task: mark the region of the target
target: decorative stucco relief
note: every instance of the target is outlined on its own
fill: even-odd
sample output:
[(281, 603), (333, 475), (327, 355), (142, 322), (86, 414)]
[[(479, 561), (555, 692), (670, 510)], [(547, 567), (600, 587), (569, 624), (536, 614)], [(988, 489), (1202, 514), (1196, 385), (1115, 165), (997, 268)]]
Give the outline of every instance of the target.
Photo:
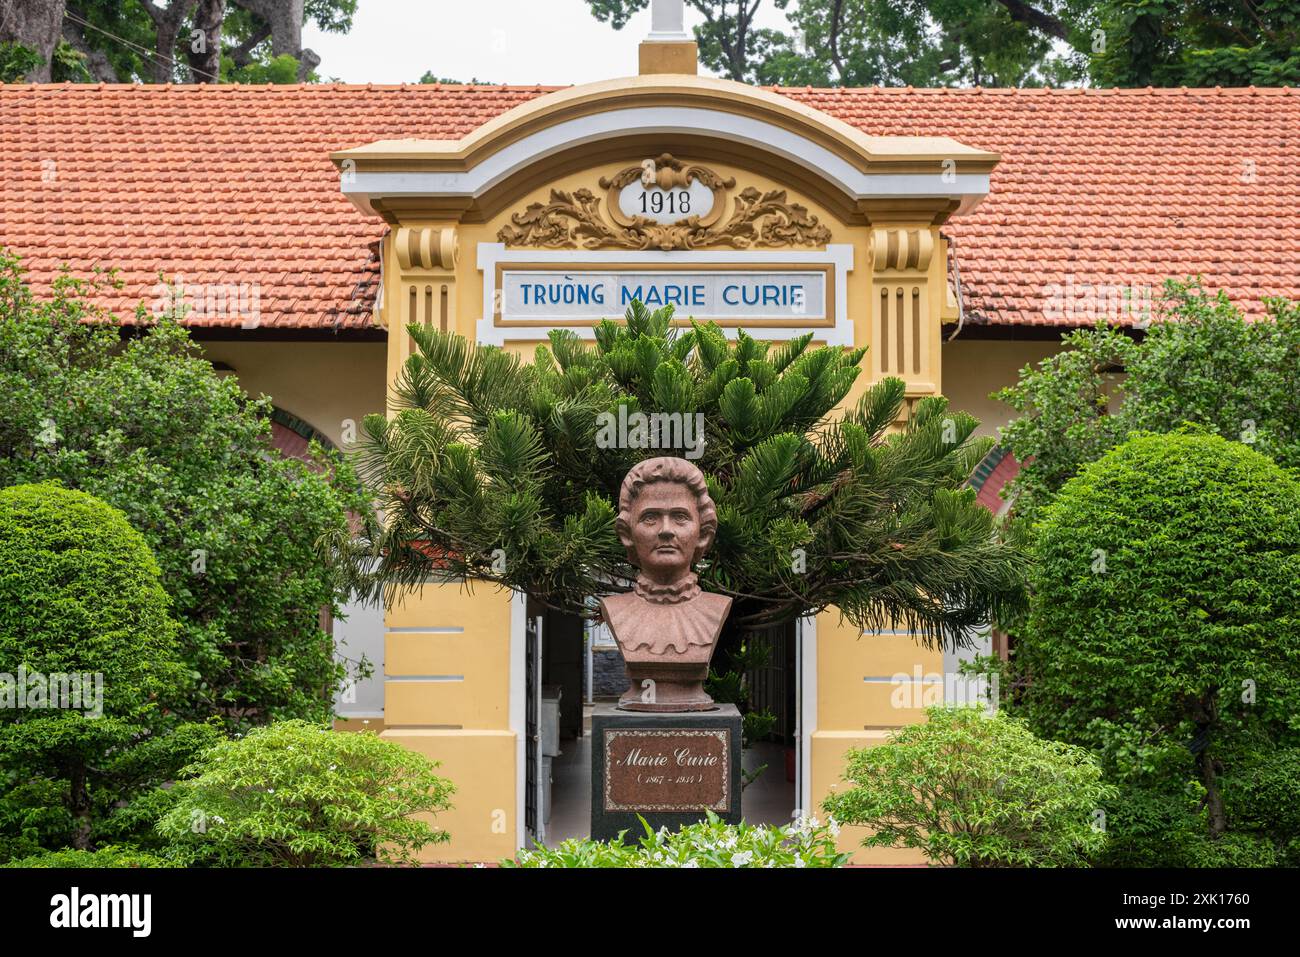
[[(601, 178), (600, 185), (606, 192), (605, 209), (599, 196), (585, 187), (571, 192), (552, 189), (548, 203), (534, 203), (511, 217), (511, 224), (500, 229), (497, 240), (511, 247), (652, 250), (692, 250), (718, 246), (738, 249), (828, 245), (832, 232), (801, 204), (789, 202), (786, 190), (777, 189), (763, 192), (751, 186), (735, 194), (730, 218), (723, 215), (728, 194), (734, 189), (735, 179), (721, 177), (705, 167), (681, 163), (665, 153), (660, 159), (624, 169), (614, 176)], [(645, 216), (626, 217), (616, 206), (617, 191), (640, 178), (648, 187), (671, 188), (697, 180), (715, 192), (714, 211), (706, 217), (692, 216), (667, 224)]]

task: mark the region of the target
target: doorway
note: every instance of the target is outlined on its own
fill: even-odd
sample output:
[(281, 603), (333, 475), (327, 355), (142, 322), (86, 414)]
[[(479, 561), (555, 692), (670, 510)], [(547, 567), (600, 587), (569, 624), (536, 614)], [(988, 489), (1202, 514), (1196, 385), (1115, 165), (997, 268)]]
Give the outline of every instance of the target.
[[(585, 838), (590, 835), (592, 738), (591, 715), (594, 705), (615, 702), (627, 686), (620, 653), (607, 628), (572, 615), (546, 611), (530, 615), (530, 667), (528, 713), (537, 719), (529, 722), (525, 786), (537, 813), (527, 822), (530, 840), (552, 846), (570, 838)], [(798, 665), (800, 628), (793, 623), (768, 630), (758, 638), (770, 647), (765, 662), (743, 672), (749, 699), (742, 710), (770, 715), (770, 721), (748, 720), (755, 733), (741, 754), (746, 783), (741, 797), (743, 816), (750, 824), (788, 825), (798, 806), (800, 763), (800, 673)], [(716, 669), (728, 666), (715, 658)]]

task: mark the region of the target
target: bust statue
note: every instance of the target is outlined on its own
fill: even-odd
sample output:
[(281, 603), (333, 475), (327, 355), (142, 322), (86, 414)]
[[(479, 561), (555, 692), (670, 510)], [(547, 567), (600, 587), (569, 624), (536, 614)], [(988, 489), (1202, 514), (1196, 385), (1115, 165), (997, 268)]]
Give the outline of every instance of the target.
[(733, 599), (701, 591), (692, 567), (712, 545), (717, 526), (716, 512), (701, 471), (687, 459), (658, 457), (639, 462), (626, 476), (620, 490), (616, 529), (632, 563), (640, 570), (633, 591), (600, 599), (602, 613), (622, 651), (631, 687), (620, 699), (619, 708), (632, 711), (677, 712), (713, 710), (716, 706), (703, 687), (714, 648)]

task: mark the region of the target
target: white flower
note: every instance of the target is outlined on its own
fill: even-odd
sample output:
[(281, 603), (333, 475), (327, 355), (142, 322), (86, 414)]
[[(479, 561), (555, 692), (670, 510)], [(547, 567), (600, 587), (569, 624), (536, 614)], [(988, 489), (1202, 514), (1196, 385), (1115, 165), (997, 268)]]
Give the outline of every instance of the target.
[(734, 867), (742, 867), (749, 864), (753, 857), (753, 851), (743, 851), (732, 854), (731, 858), (731, 862)]
[(794, 856), (794, 868), (802, 868), (806, 867), (806, 863), (802, 857), (802, 856), (797, 853)]
[(697, 860), (692, 859), (680, 865), (683, 868), (698, 869), (700, 866)]

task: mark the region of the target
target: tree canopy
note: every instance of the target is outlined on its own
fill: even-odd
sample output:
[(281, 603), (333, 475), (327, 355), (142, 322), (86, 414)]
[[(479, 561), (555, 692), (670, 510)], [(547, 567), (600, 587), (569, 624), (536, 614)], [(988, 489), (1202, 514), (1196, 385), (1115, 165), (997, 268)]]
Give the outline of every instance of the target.
[(302, 43), (302, 26), (309, 21), (328, 33), (349, 31), (359, 0), (13, 0), (17, 8), (11, 17), (0, 18), (0, 82), (24, 78), (34, 81), (194, 83), (235, 82), (258, 83), (288, 83), (315, 79), (320, 58)]
[[(634, 302), (623, 326), (606, 319), (596, 326), (594, 347), (569, 330), (553, 330), (530, 364), (507, 352), (416, 325), (408, 330), (418, 347), (393, 386), (393, 417), (368, 416), (358, 466), (379, 499), (388, 524), (372, 531), (371, 554), (378, 563), (377, 583), (417, 586), (432, 578), (492, 581), (527, 593), (552, 608), (590, 615), (589, 597), (630, 587), (634, 575), (614, 530), (616, 498), (624, 475), (634, 462), (657, 454), (697, 454), (719, 516), (715, 545), (700, 573), (701, 586), (734, 597), (731, 622), (748, 629), (791, 620), (835, 605), (853, 622), (870, 629), (904, 627), (932, 641), (957, 645), (1016, 595), (1024, 562), (1015, 550), (994, 540), (991, 515), (964, 484), (991, 441), (972, 439), (977, 423), (936, 396), (915, 401), (902, 430), (891, 430), (905, 402), (904, 382), (889, 378), (869, 388), (843, 412), (834, 411), (856, 382), (864, 351), (839, 347), (808, 348), (813, 334), (770, 346), (741, 333), (731, 342), (714, 323), (674, 330), (671, 306), (652, 313)], [(607, 442), (610, 423), (635, 423), (638, 415), (676, 415), (681, 425), (701, 423), (703, 446), (670, 453), (629, 432)]]
[[(1245, 5), (1217, 0), (869, 0), (773, 0), (769, 9), (785, 13), (785, 28), (758, 27), (765, 0), (688, 0), (688, 4), (704, 21), (694, 29), (702, 62), (711, 71), (738, 81), (790, 85), (1036, 86), (1088, 83), (1101, 86), (1187, 86), (1286, 85), (1300, 81), (1300, 23), (1291, 0), (1265, 0)], [(650, 0), (587, 0), (594, 16), (620, 29)]]
[(1139, 431), (1169, 432), (1188, 422), (1267, 454), (1286, 467), (1300, 467), (1300, 304), (1279, 300), (1268, 301), (1269, 321), (1249, 321), (1223, 291), (1212, 295), (1195, 282), (1171, 281), (1140, 343), (1122, 330), (1102, 324), (1066, 335), (1063, 350), (1022, 371), (1018, 383), (995, 394), (1021, 414), (1001, 430), (1001, 439), (1024, 465), (1011, 487), (1014, 515), (1025, 526), (1078, 470)]
[(96, 495), (123, 511), (154, 551), (178, 622), (188, 690), (176, 707), (197, 721), (219, 713), (233, 731), (280, 717), (327, 718), (344, 674), (321, 622), (322, 611), (336, 612), (346, 597), (343, 570), (323, 559), (317, 544), (324, 537), (348, 532), (348, 513), (369, 507), (345, 461), (318, 448), (309, 463), (288, 459), (271, 447), (270, 401), (246, 397), (236, 378), (218, 374), (174, 318), (138, 314), (139, 332), (124, 343), (117, 321), (90, 306), (91, 284), (60, 276), (49, 297), (38, 299), (24, 281), (18, 260), (0, 250), (0, 485), (57, 480)]
[[(1080, 471), (1042, 512), (1034, 534), (1031, 615), (1012, 656), (1020, 690), (1014, 704), (1037, 733), (1087, 747), (1100, 755), (1110, 780), (1124, 786), (1122, 798), (1110, 807), (1116, 849), (1130, 863), (1237, 863), (1247, 847), (1255, 864), (1298, 853), (1291, 808), (1269, 807), (1265, 794), (1294, 786), (1300, 769), (1295, 713), (1300, 709), (1300, 683), (1295, 668), (1300, 646), (1300, 482), (1270, 459), (1238, 442), (1185, 430), (1171, 435), (1138, 434)], [(1165, 847), (1180, 830), (1188, 836), (1177, 850)]]

